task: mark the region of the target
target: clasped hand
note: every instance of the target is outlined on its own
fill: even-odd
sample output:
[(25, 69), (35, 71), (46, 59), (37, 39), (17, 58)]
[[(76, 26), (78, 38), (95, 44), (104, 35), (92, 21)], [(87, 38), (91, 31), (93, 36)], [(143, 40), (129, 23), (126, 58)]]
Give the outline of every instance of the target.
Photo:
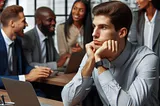
[(50, 70), (52, 69), (45, 67), (40, 67), (42, 66), (38, 67), (37, 67), (31, 70), (29, 74), (25, 75), (26, 80), (31, 82), (34, 81), (39, 80), (37, 79), (45, 78), (49, 77), (52, 72), (53, 74), (53, 70)]
[(114, 59), (118, 52), (118, 45), (117, 41), (113, 40), (108, 40), (102, 43), (100, 41), (98, 44), (96, 41), (96, 43), (93, 41), (87, 44), (86, 45), (86, 50), (87, 54), (89, 57), (93, 57), (94, 55), (96, 61), (96, 59), (100, 59), (100, 60), (105, 58), (111, 61), (112, 60)]

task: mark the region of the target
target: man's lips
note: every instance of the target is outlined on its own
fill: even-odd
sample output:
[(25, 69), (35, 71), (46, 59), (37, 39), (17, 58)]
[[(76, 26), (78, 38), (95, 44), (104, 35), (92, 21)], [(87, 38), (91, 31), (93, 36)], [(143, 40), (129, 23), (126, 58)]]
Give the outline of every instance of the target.
[(102, 42), (95, 40), (94, 39), (94, 44), (97, 45), (102, 45)]

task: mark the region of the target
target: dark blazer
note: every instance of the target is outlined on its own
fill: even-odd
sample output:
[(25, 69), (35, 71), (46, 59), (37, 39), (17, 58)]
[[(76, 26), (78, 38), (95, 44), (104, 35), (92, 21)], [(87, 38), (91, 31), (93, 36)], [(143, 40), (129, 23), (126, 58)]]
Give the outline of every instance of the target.
[(14, 42), (15, 42), (16, 53), (17, 57), (17, 70), (18, 74), (17, 76), (15, 75), (16, 76), (10, 75), (10, 73), (8, 71), (8, 59), (7, 50), (4, 39), (0, 30), (0, 88), (3, 88), (4, 87), (2, 82), (1, 77), (4, 77), (18, 80), (18, 78), (19, 80), (18, 75), (23, 75), (29, 73), (30, 71), (33, 67), (30, 66), (27, 62), (23, 54), (22, 50), (21, 41), (19, 37), (17, 35), (17, 37)]
[(41, 62), (41, 51), (40, 42), (38, 34), (36, 27), (35, 27), (24, 34), (26, 35), (23, 37), (22, 38), (22, 44), (24, 52), (24, 56), (25, 55), (28, 62), (31, 66), (45, 66), (51, 68), (53, 70), (57, 68), (56, 66), (55, 68), (56, 62), (59, 58), (59, 53), (58, 55), (57, 51), (54, 46), (54, 41), (52, 36), (48, 36), (49, 44), (50, 47), (49, 48), (51, 51), (49, 58), (50, 62), (46, 62), (46, 63)]

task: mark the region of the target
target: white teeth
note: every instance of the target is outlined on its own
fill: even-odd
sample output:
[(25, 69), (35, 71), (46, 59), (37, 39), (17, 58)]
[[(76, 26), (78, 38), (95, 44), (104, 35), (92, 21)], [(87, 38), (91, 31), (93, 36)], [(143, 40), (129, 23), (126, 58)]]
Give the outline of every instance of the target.
[(79, 18), (79, 16), (74, 16), (75, 18)]
[(55, 27), (50, 27), (51, 29), (55, 29)]

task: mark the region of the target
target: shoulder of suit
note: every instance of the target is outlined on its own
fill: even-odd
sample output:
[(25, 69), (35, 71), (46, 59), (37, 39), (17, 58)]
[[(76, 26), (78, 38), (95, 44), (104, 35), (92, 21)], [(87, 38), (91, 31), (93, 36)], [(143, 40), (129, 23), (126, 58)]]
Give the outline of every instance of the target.
[(33, 39), (33, 42), (35, 38), (36, 40), (35, 35), (35, 33), (34, 28), (30, 30), (25, 33), (23, 39), (22, 40), (30, 42), (32, 42)]
[(25, 33), (25, 37), (26, 36), (34, 37), (32, 36), (35, 35), (35, 29), (34, 28), (30, 30)]
[(33, 33), (34, 33), (34, 28), (30, 30), (26, 32), (25, 31), (25, 35), (29, 35)]

